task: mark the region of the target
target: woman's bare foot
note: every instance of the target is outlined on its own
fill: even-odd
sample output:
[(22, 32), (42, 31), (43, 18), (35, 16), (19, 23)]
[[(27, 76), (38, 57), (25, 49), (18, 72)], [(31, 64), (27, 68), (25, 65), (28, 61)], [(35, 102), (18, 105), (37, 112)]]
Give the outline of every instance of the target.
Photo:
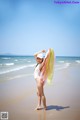
[(47, 107), (44, 107), (45, 110), (47, 110)]
[(39, 110), (43, 109), (39, 106), (35, 108), (35, 110)]

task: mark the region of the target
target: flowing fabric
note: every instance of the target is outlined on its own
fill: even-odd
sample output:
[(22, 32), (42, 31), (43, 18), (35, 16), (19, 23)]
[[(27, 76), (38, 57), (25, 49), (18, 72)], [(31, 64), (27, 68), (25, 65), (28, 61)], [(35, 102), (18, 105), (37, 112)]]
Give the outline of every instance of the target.
[(45, 62), (43, 67), (41, 71), (41, 73), (43, 77), (44, 83), (45, 83), (46, 79), (47, 81), (50, 85), (53, 77), (53, 73), (54, 63), (54, 53), (53, 49), (50, 48), (46, 54), (45, 58)]

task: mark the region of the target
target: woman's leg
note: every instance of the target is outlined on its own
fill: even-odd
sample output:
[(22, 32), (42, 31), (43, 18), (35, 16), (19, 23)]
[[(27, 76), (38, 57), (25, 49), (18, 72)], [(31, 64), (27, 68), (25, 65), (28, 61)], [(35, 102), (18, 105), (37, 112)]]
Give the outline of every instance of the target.
[(38, 107), (41, 108), (41, 96), (42, 98), (41, 93), (41, 86), (39, 85), (38, 84), (37, 89), (38, 101)]
[(40, 110), (41, 108), (41, 101), (42, 97), (41, 90), (41, 83), (38, 83), (37, 86), (37, 91), (38, 101), (38, 105), (36, 109), (36, 110)]
[(45, 110), (46, 108), (46, 98), (44, 94), (44, 86), (43, 88), (44, 84), (40, 81), (43, 81), (41, 79), (37, 79), (37, 91), (38, 101), (38, 105), (36, 109), (38, 110), (41, 109), (41, 100), (42, 100), (44, 108)]
[(42, 100), (45, 111), (47, 109), (46, 104), (46, 98), (44, 94), (44, 88), (42, 84)]
[(42, 100), (45, 111), (47, 109), (46, 104), (46, 98), (44, 94), (44, 84), (40, 78), (39, 88), (38, 89), (38, 93), (40, 93), (39, 100), (38, 101), (40, 106), (41, 104), (41, 100)]

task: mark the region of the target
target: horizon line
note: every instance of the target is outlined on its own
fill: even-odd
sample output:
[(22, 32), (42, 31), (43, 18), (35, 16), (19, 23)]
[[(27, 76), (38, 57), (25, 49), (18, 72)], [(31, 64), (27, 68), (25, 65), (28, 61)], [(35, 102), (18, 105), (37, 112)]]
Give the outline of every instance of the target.
[[(0, 54), (0, 56), (8, 56), (6, 57), (10, 56), (8, 57), (13, 56), (24, 56), (22, 57), (26, 56), (30, 56), (33, 57), (35, 55), (27, 55), (29, 54), (25, 55), (27, 54), (24, 55), (20, 54), (22, 55), (16, 54), (18, 55), (14, 54)], [(64, 55), (66, 56), (62, 55), (54, 55), (57, 57), (80, 57), (80, 56), (72, 55)]]

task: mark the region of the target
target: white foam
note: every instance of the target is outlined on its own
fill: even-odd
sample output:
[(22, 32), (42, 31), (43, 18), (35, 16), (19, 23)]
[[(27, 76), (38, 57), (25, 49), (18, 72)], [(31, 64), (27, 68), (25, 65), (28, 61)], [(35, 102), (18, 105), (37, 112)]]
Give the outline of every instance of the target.
[(60, 63), (64, 63), (64, 61), (57, 61)]
[(25, 68), (25, 66), (21, 67), (20, 67), (8, 70), (1, 72), (0, 73), (1, 74), (3, 74), (15, 71)]
[(16, 58), (14, 61), (18, 61)]
[(34, 64), (30, 65), (28, 65), (15, 68), (1, 72), (0, 73), (1, 74), (3, 74), (16, 71), (29, 67), (34, 67), (36, 65)]
[(77, 63), (80, 63), (80, 60), (76, 60)]
[(6, 66), (14, 65), (14, 63), (5, 63)]
[[(32, 64), (28, 65), (25, 65), (20, 67), (9, 69), (11, 70), (8, 70), (0, 72), (0, 74), (3, 74), (16, 71), (26, 68), (31, 67), (33, 67), (37, 64)], [(71, 63), (66, 63), (57, 67), (55, 65), (55, 70), (61, 70), (69, 67)], [(13, 62), (12, 64), (10, 63), (6, 63), (7, 65), (11, 65), (9, 64), (13, 65)]]
[(66, 63), (66, 67), (69, 67), (71, 63)]
[(71, 63), (65, 63), (65, 64), (56, 68), (55, 69), (55, 70), (59, 70), (68, 68), (69, 67)]
[(26, 62), (30, 62), (32, 61), (28, 61)]

